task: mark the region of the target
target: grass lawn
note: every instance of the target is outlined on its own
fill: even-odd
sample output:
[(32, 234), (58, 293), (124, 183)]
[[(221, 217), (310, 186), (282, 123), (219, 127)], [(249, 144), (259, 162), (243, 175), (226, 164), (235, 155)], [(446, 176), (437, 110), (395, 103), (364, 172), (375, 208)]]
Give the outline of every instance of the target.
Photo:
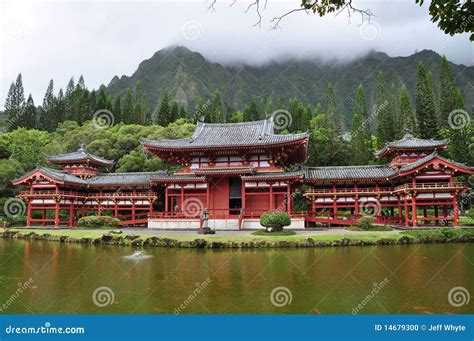
[[(162, 239), (169, 239), (183, 242), (186, 241), (192, 241), (198, 239), (205, 239), (209, 242), (230, 242), (239, 243), (257, 241), (261, 241), (278, 242), (282, 241), (295, 242), (302, 242), (307, 238), (311, 238), (316, 242), (318, 241), (331, 242), (343, 239), (367, 241), (376, 241), (382, 239), (392, 239), (397, 240), (404, 236), (408, 236), (418, 240), (427, 237), (441, 237), (474, 236), (474, 228), (463, 229), (443, 228), (445, 229), (421, 230), (399, 231), (384, 234), (376, 233), (370, 233), (358, 234), (356, 231), (354, 234), (316, 235), (300, 235), (296, 234), (290, 235), (277, 235), (273, 234), (269, 235), (235, 236), (229, 236), (199, 235), (177, 236), (164, 236), (145, 234), (134, 234), (143, 240), (154, 237)], [(0, 233), (7, 231), (17, 231), (24, 235), (32, 232), (43, 235), (47, 234), (55, 236), (64, 236), (76, 238), (99, 238), (108, 231), (99, 232), (95, 232), (84, 230), (52, 230), (20, 229), (10, 228), (8, 229), (0, 228)], [(125, 233), (117, 236), (126, 236)]]
[[(343, 238), (349, 239), (366, 240), (377, 240), (381, 238), (390, 238), (397, 239), (401, 237), (398, 233), (388, 234), (360, 234), (316, 235), (297, 235), (292, 231), (293, 235), (265, 235), (239, 236), (231, 236), (197, 235), (199, 234), (188, 236), (162, 236), (146, 234), (132, 234), (137, 235), (142, 239), (146, 239), (152, 237), (174, 239), (180, 241), (190, 241), (203, 238), (209, 241), (225, 242), (223, 241), (241, 242), (260, 241), (264, 240), (273, 241), (302, 241), (307, 238), (311, 238), (316, 241), (332, 241), (339, 240)], [(20, 229), (10, 228), (8, 229), (0, 228), (0, 233), (7, 231), (17, 231), (23, 234), (27, 234), (33, 232), (39, 234), (49, 234), (55, 236), (66, 236), (76, 238), (98, 238), (108, 231), (100, 232), (95, 232), (84, 230), (48, 230), (26, 229)], [(116, 236), (126, 236), (124, 234)], [(282, 231), (286, 233), (290, 231)]]

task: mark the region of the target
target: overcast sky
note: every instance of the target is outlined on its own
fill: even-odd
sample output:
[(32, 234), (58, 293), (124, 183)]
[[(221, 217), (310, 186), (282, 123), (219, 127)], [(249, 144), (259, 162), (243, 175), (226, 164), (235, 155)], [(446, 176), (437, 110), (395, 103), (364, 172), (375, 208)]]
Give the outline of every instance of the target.
[(110, 81), (114, 75), (131, 75), (142, 60), (149, 58), (158, 50), (171, 45), (184, 45), (201, 53), (213, 61), (229, 64), (239, 62), (258, 64), (281, 56), (303, 58), (313, 56), (347, 59), (355, 58), (371, 49), (385, 52), (392, 56), (406, 56), (423, 49), (430, 49), (446, 55), (453, 62), (474, 66), (474, 50), (467, 34), (451, 37), (444, 34), (430, 20), (426, 6), (421, 8), (412, 0), (398, 0), (359, 1), (353, 4), (363, 9), (369, 8), (377, 16), (361, 25), (361, 17), (355, 13), (350, 19), (345, 12), (336, 17), (331, 14), (323, 18), (302, 12), (294, 13), (283, 20), (277, 30), (271, 30), (271, 19), (297, 7), (301, 0), (284, 1), (270, 0), (265, 10), (261, 8), (262, 19), (261, 26), (252, 26), (259, 20), (254, 7), (244, 12), (250, 2), (240, 0), (230, 8), (231, 1), (217, 0), (213, 11), (208, 8), (211, 1), (200, 0), (176, 1), (35, 1), (17, 0), (10, 2), (0, 1), (0, 24), (2, 29), (0, 37), (0, 104), (2, 108), (10, 84), (21, 71), (26, 94), (32, 93), (36, 104), (40, 104), (49, 80), (54, 78), (56, 91), (65, 86), (72, 75), (76, 79), (83, 73), (88, 88), (95, 88)]

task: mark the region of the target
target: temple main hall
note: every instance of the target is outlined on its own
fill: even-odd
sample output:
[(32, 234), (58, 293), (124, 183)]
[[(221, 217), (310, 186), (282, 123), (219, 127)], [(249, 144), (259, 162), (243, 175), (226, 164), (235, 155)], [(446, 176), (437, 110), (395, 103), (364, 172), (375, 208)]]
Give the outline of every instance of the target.
[[(261, 121), (238, 123), (212, 124), (199, 122), (191, 138), (172, 140), (141, 140), (142, 147), (151, 154), (177, 166), (177, 171), (113, 173), (114, 161), (92, 155), (83, 149), (47, 158), (50, 167), (39, 166), (13, 182), (24, 189), (17, 196), (26, 203), (27, 225), (76, 226), (78, 218), (89, 215), (106, 215), (118, 218), (123, 226), (145, 226), (158, 229), (200, 229), (206, 216), (210, 228), (231, 230), (260, 229), (259, 218), (264, 211), (288, 211), (292, 224), (287, 228), (298, 229), (315, 226), (345, 226), (356, 225), (361, 217), (372, 217), (374, 223), (405, 227), (459, 225), (459, 206), (461, 196), (471, 189), (464, 181), (474, 171), (473, 167), (448, 160), (439, 154), (448, 147), (445, 140), (420, 139), (407, 134), (400, 140), (388, 143), (375, 155), (384, 164), (335, 167), (304, 167), (307, 160), (309, 134), (276, 134), (273, 119), (269, 118)], [(295, 197), (304, 200), (307, 204), (294, 208)]]

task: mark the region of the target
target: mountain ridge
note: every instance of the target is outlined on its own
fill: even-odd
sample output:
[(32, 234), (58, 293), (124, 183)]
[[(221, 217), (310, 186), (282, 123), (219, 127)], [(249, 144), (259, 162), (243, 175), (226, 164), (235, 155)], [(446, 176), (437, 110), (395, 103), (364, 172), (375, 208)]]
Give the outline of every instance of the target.
[[(364, 84), (369, 105), (371, 104), (378, 71), (384, 72), (386, 82), (389, 87), (392, 82), (398, 86), (405, 83), (413, 95), (416, 70), (419, 61), (422, 60), (437, 82), (441, 58), (439, 54), (430, 50), (423, 50), (408, 56), (391, 57), (383, 52), (372, 50), (365, 55), (351, 61), (329, 60), (325, 61), (318, 57), (274, 60), (257, 66), (244, 63), (236, 65), (225, 65), (211, 61), (199, 53), (182, 46), (175, 46), (156, 51), (151, 57), (142, 61), (132, 75), (114, 76), (105, 89), (108, 94), (123, 96), (128, 87), (132, 88), (138, 80), (146, 97), (148, 107), (153, 111), (166, 91), (171, 97), (193, 109), (199, 97), (207, 100), (215, 90), (221, 90), (225, 104), (239, 110), (255, 95), (266, 100), (271, 97), (275, 100), (280, 97), (285, 103), (289, 98), (296, 98), (305, 103), (315, 104), (319, 102), (323, 103), (328, 82), (334, 83), (341, 111), (346, 122), (350, 122), (355, 90), (358, 84)], [(459, 65), (450, 62), (456, 82), (464, 96), (466, 108), (471, 108), (474, 104), (474, 66)]]

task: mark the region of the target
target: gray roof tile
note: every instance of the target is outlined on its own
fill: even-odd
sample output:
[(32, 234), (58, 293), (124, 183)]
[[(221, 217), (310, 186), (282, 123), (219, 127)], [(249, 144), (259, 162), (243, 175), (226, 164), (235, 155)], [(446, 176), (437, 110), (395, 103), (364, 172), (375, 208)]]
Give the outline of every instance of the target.
[(77, 151), (69, 153), (53, 156), (48, 157), (47, 160), (52, 163), (63, 163), (79, 161), (91, 160), (95, 162), (104, 166), (112, 166), (114, 163), (114, 161), (95, 156), (87, 152), (81, 147)]
[(182, 148), (187, 149), (207, 147), (251, 146), (268, 145), (294, 141), (302, 138), (309, 137), (308, 133), (280, 135), (274, 133), (274, 126), (272, 117), (267, 119), (259, 121), (239, 123), (212, 124), (199, 122), (191, 138), (172, 140), (142, 140), (141, 143), (150, 147), (171, 148)]
[(366, 166), (351, 166), (329, 167), (303, 167), (303, 171), (305, 175), (305, 179), (312, 180), (328, 180), (373, 179), (383, 179), (395, 175), (397, 172), (386, 165), (368, 165)]
[(410, 134), (406, 134), (402, 139), (387, 143), (383, 148), (376, 153), (377, 156), (381, 156), (386, 153), (390, 149), (416, 149), (437, 148), (443, 148), (447, 145), (447, 141), (443, 140), (425, 139), (421, 139), (417, 138)]

